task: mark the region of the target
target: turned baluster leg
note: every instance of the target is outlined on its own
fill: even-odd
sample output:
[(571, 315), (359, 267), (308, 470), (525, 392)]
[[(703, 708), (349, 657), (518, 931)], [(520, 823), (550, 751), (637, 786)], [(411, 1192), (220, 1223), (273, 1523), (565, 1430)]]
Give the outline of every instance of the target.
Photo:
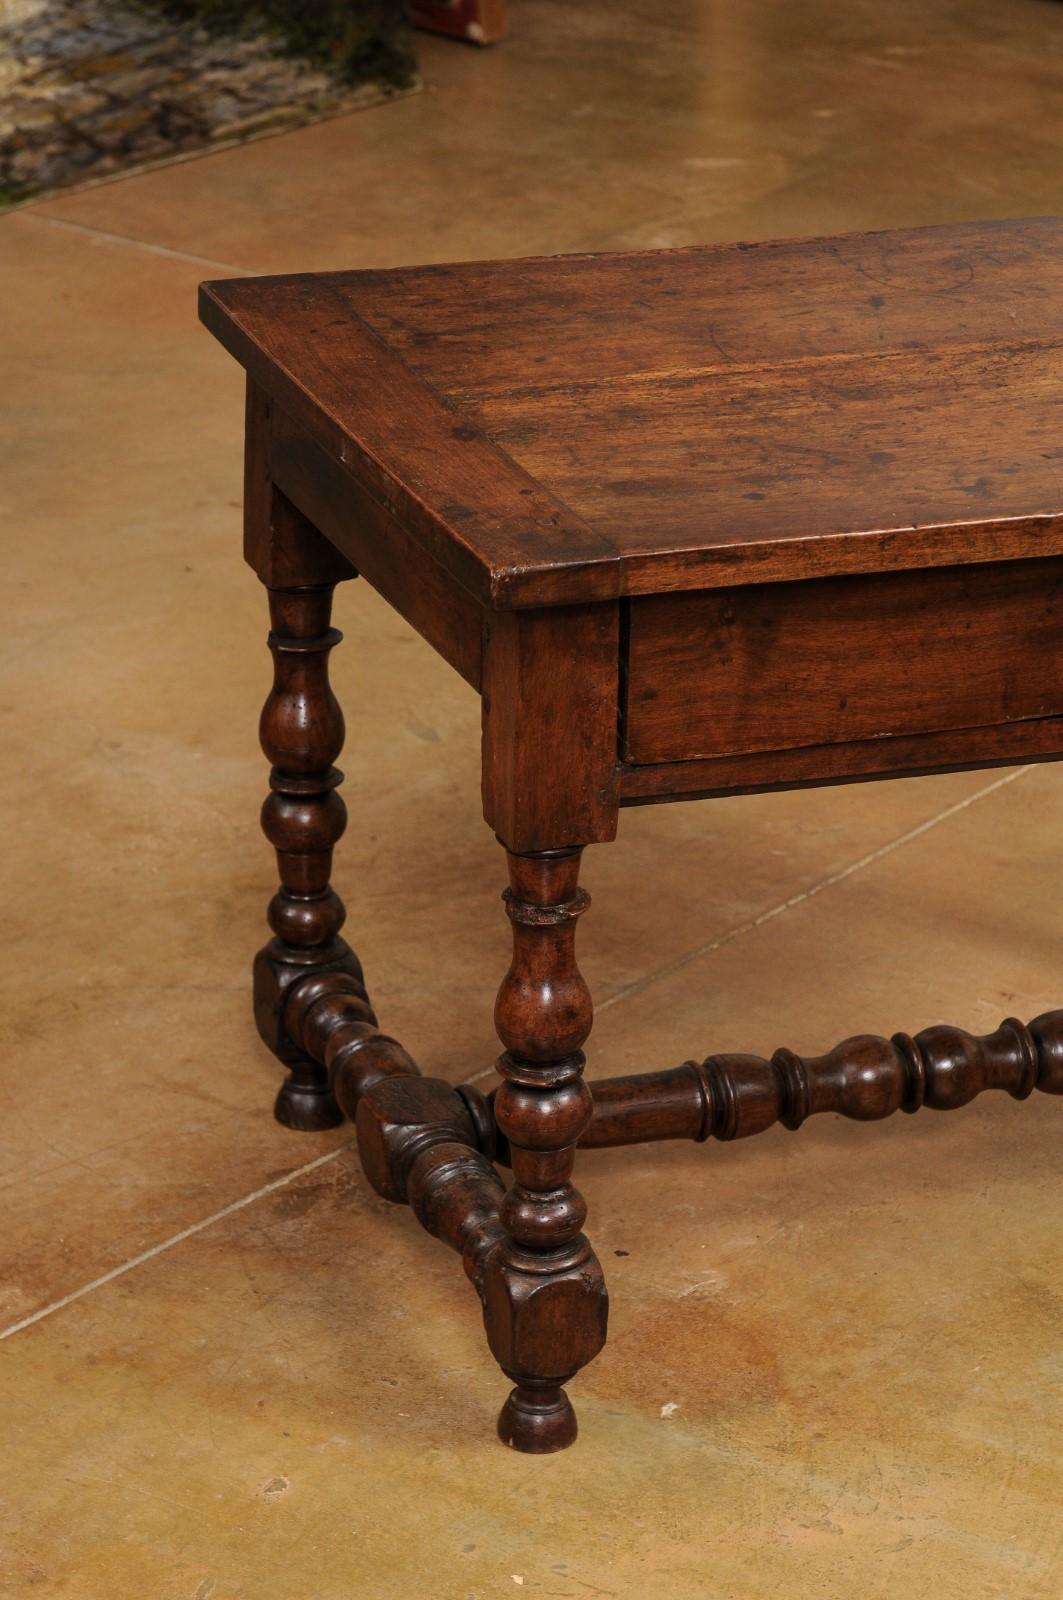
[(620, 648), (619, 606), (612, 602), (584, 606), (520, 610), (493, 614), (485, 631), (483, 669), (483, 797), (485, 818), (507, 851), (511, 884), (506, 897), (513, 935), (513, 960), (496, 1001), (496, 1024), (504, 1052), (498, 1064), (503, 1081), (495, 1096), (495, 1120), (513, 1161), (514, 1181), (499, 1210), (503, 1235), (485, 1259), (481, 1282), (485, 1324), (492, 1353), (515, 1385), (499, 1418), (499, 1436), (516, 1449), (537, 1454), (564, 1448), (576, 1438), (576, 1419), (563, 1385), (605, 1345), (608, 1303), (602, 1268), (582, 1232), (585, 1205), (571, 1182), (575, 1145), (589, 1122), (593, 1105), (581, 1072), (593, 1015), (591, 999), (575, 961), (575, 923), (589, 902), (577, 884), (582, 846), (615, 837), (618, 809), (615, 787)]
[(274, 1113), (284, 1125), (301, 1130), (325, 1129), (344, 1120), (329, 1089), (325, 1069), (291, 1039), (283, 1023), (286, 991), (308, 972), (343, 971), (362, 981), (360, 963), (338, 934), (345, 917), (344, 905), (329, 883), (333, 848), (346, 826), (346, 811), (336, 787), (343, 777), (333, 764), (343, 744), (343, 715), (328, 683), (328, 654), (341, 635), (330, 624), (333, 583), (269, 589), (274, 683), (262, 712), (260, 731), (262, 749), (271, 763), (270, 792), (262, 811), (262, 828), (276, 851), (281, 885), (269, 904), (268, 919), (275, 938), (255, 957), (255, 1016), (261, 1035), (288, 1068), (288, 1077), (279, 1092)]
[[(583, 1047), (592, 1026), (591, 995), (577, 967), (574, 946), (576, 920), (590, 902), (578, 883), (581, 850), (574, 849), (509, 856), (510, 886), (505, 897), (513, 929), (514, 957), (496, 1004), (496, 1028), (505, 1049), (497, 1065), (504, 1081), (495, 1098), (495, 1116), (511, 1152), (514, 1181), (503, 1201), (500, 1216), (507, 1237), (501, 1249), (506, 1271), (505, 1292), (488, 1305), (488, 1331), (497, 1312), (502, 1337), (494, 1352), (515, 1384), (499, 1418), (499, 1436), (519, 1450), (541, 1453), (565, 1448), (576, 1437), (576, 1418), (563, 1384), (602, 1347), (605, 1331), (605, 1296), (601, 1270), (582, 1231), (587, 1206), (571, 1180), (576, 1143), (591, 1119), (592, 1100), (583, 1078)], [(542, 1293), (543, 1310), (507, 1344), (513, 1305), (520, 1311)]]

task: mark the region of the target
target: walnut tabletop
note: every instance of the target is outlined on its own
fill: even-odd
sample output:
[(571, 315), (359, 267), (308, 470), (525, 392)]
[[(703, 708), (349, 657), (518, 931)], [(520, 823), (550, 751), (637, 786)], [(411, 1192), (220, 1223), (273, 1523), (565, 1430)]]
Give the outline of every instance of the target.
[(1042, 218), (816, 240), (229, 281), (207, 287), (203, 312), (208, 325), (254, 375), (272, 375), (295, 420), (322, 429), (350, 467), (406, 517), (417, 540), (479, 598), (499, 607), (535, 605), (764, 580), (915, 567), (938, 562), (945, 537), (957, 562), (1063, 550), (1063, 221)]
[[(575, 958), (575, 925), (590, 903), (579, 879), (583, 848), (610, 840), (629, 805), (1063, 757), (1063, 220), (1040, 218), (803, 241), (223, 281), (202, 287), (202, 319), (247, 370), (244, 555), (268, 590), (274, 679), (259, 726), (271, 782), (261, 821), (281, 876), (253, 973), (256, 1026), (287, 1072), (274, 1109), (288, 1128), (314, 1130), (352, 1119), (367, 1179), (458, 1253), (481, 1302), (490, 1349), (514, 1385), (497, 1424), (504, 1442), (533, 1454), (564, 1448), (577, 1434), (566, 1383), (605, 1343), (607, 1298), (602, 1268), (583, 1229), (588, 1206), (572, 1181), (576, 1150), (670, 1138), (732, 1140), (827, 1111), (868, 1122), (902, 1111), (958, 1109), (984, 1090), (1063, 1095), (1063, 1010), (1005, 1022), (982, 1038), (948, 1025), (885, 1038), (858, 1034), (821, 1055), (710, 1055), (664, 1072), (583, 1080), (594, 1005)], [(347, 825), (337, 766), (345, 724), (328, 679), (333, 588), (358, 575), (391, 603), (482, 697), (482, 813), (506, 851), (513, 957), (496, 999), (499, 1086), (493, 1095), (424, 1077), (406, 1048), (381, 1030), (330, 879), (333, 849)]]

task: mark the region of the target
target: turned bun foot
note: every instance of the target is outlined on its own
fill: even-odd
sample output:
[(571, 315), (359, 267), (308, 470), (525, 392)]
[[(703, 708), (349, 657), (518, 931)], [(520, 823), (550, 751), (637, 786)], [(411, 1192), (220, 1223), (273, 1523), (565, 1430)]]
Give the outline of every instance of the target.
[(523, 1453), (536, 1454), (555, 1453), (572, 1445), (576, 1440), (578, 1429), (575, 1411), (564, 1389), (557, 1384), (532, 1387), (527, 1384), (520, 1384), (512, 1390), (501, 1411), (498, 1423), (498, 1433), (502, 1442)]
[(319, 1086), (296, 1082), (290, 1079), (281, 1086), (275, 1101), (274, 1112), (276, 1120), (284, 1126), (295, 1131), (316, 1132), (336, 1127), (344, 1122), (345, 1118), (326, 1083)]

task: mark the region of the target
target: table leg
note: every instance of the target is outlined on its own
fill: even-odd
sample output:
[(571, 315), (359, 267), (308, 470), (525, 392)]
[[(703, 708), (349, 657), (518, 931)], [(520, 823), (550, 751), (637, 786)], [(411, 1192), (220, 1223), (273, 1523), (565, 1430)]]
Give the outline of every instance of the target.
[(263, 750), (271, 764), (270, 793), (262, 808), (262, 830), (275, 849), (281, 883), (269, 904), (268, 921), (275, 937), (257, 955), (254, 968), (255, 1016), (262, 1037), (289, 1069), (274, 1106), (277, 1119), (291, 1128), (308, 1131), (332, 1127), (343, 1120), (321, 1065), (293, 1042), (283, 1021), (285, 995), (292, 985), (308, 974), (341, 971), (362, 982), (361, 966), (339, 933), (345, 918), (344, 904), (329, 883), (333, 850), (346, 825), (346, 809), (336, 789), (343, 775), (332, 765), (343, 743), (343, 715), (328, 683), (328, 654), (342, 636), (329, 625), (334, 584), (269, 589), (274, 683), (261, 714), (260, 735)]
[(496, 1003), (496, 1027), (505, 1049), (497, 1065), (504, 1081), (495, 1098), (495, 1117), (510, 1149), (514, 1179), (499, 1212), (505, 1236), (487, 1279), (485, 1319), (492, 1350), (515, 1385), (499, 1416), (499, 1436), (517, 1449), (538, 1454), (555, 1451), (573, 1443), (577, 1430), (575, 1414), (563, 1384), (599, 1351), (605, 1340), (607, 1296), (600, 1266), (582, 1230), (587, 1205), (571, 1181), (576, 1143), (590, 1122), (593, 1101), (582, 1076), (585, 1059), (582, 1049), (593, 1023), (592, 999), (574, 958), (575, 925), (590, 899), (578, 886), (580, 848), (508, 856), (510, 884), (505, 897), (513, 931), (513, 958)]
[(271, 766), (271, 792), (262, 810), (262, 826), (277, 855), (281, 886), (269, 905), (269, 922), (275, 936), (254, 962), (254, 1017), (261, 1037), (289, 1070), (277, 1099), (276, 1116), (287, 1126), (305, 1131), (329, 1127), (343, 1120), (330, 1092), (325, 1069), (312, 1058), (286, 1016), (286, 1002), (301, 979), (334, 974), (351, 998), (365, 1000), (360, 964), (338, 933), (346, 913), (329, 883), (333, 847), (345, 828), (347, 814), (336, 789), (343, 776), (333, 765), (344, 740), (343, 717), (328, 681), (328, 656), (341, 635), (330, 626), (332, 597), (337, 582), (358, 576), (354, 567), (276, 487), (272, 478), (274, 404), (249, 378), (247, 390), (244, 489), (244, 557), (268, 590), (272, 630), (268, 639), (274, 660), (274, 683), (263, 710), (259, 735)]

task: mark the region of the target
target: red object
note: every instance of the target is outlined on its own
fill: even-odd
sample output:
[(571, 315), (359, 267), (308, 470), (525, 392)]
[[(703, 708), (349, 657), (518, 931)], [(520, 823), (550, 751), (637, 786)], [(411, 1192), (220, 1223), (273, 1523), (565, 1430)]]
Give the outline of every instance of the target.
[(416, 27), (457, 37), (479, 45), (495, 42), (504, 37), (506, 32), (504, 0), (426, 0), (426, 3), (414, 3), (411, 8), (411, 22)]

